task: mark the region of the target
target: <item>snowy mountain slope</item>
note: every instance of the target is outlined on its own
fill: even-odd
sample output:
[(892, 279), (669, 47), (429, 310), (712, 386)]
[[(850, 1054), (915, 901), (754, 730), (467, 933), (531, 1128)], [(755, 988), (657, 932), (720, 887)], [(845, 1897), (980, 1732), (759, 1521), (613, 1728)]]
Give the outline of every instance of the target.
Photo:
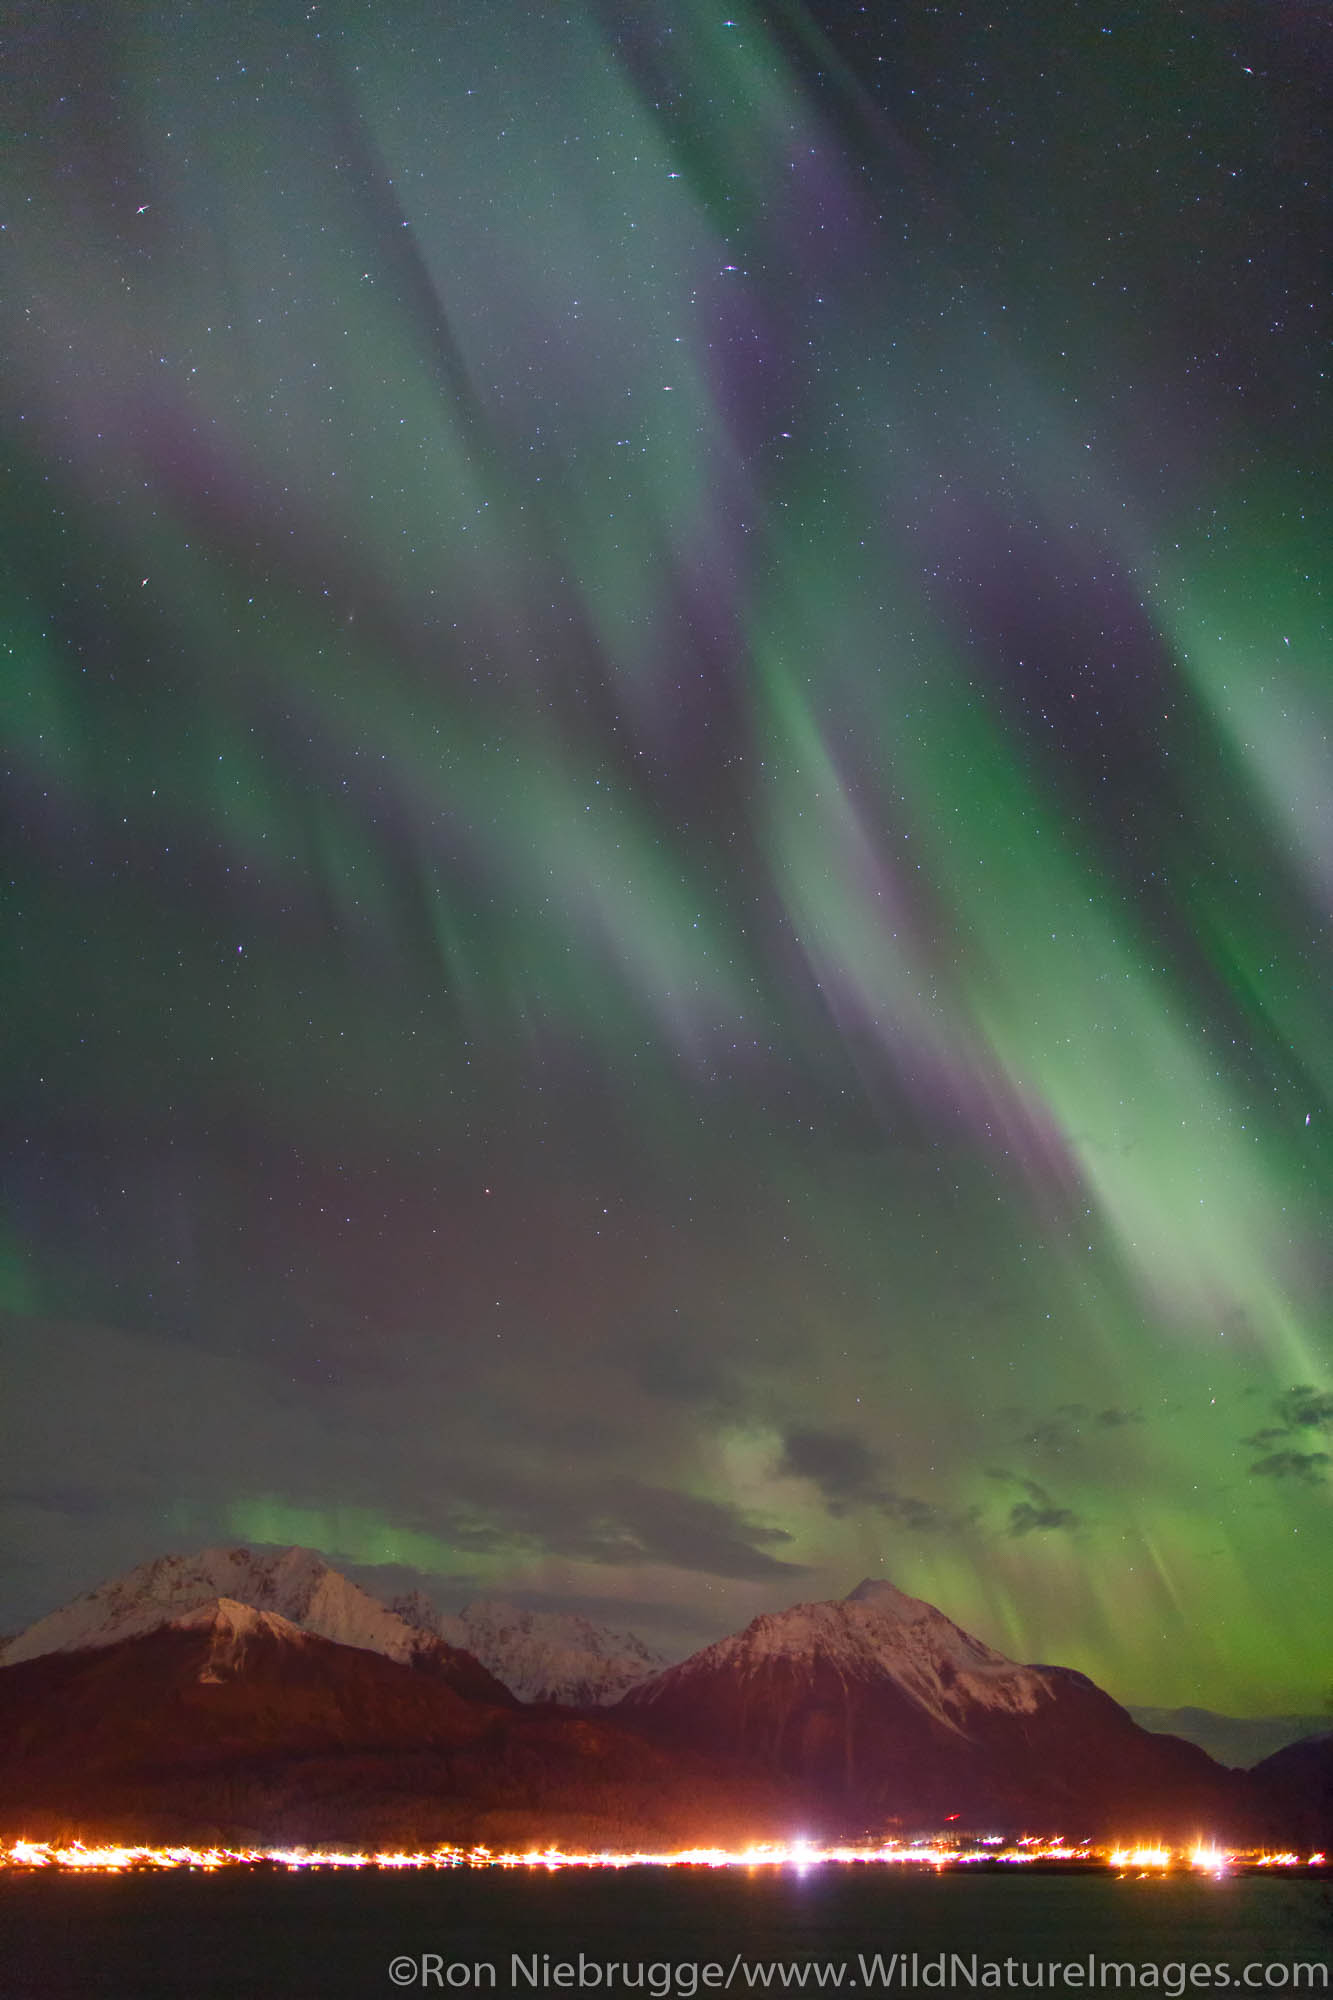
[(284, 1644), (303, 1644), (305, 1637), (300, 1628), (277, 1613), (260, 1611), (230, 1598), (221, 1597), (202, 1603), (170, 1620), (166, 1629), (207, 1633), (210, 1639), (208, 1658), (197, 1676), (201, 1683), (218, 1683), (244, 1672), (251, 1639), (262, 1638)]
[(890, 1583), (866, 1579), (842, 1601), (798, 1605), (783, 1613), (759, 1617), (748, 1627), (633, 1689), (626, 1700), (646, 1705), (682, 1694), (691, 1684), (722, 1673), (745, 1681), (778, 1662), (788, 1671), (831, 1670), (845, 1682), (890, 1682), (913, 1704), (948, 1729), (961, 1730), (963, 1714), (972, 1707), (1030, 1715), (1049, 1694), (1043, 1669), (1018, 1665), (971, 1636), (930, 1605), (906, 1595)]
[[(28, 1627), (0, 1650), (0, 1664), (12, 1664), (53, 1652), (114, 1644), (178, 1620), (181, 1613), (221, 1598), (279, 1616), (303, 1631), (412, 1665), (452, 1665), (454, 1685), (478, 1698), (496, 1700), (511, 1692), (524, 1702), (559, 1702), (580, 1706), (607, 1705), (619, 1699), (628, 1688), (660, 1670), (665, 1661), (632, 1635), (606, 1631), (577, 1615), (526, 1611), (508, 1604), (480, 1600), (457, 1615), (441, 1613), (419, 1590), (384, 1604), (336, 1571), (315, 1552), (299, 1548), (263, 1552), (237, 1547), (159, 1558), (105, 1583)], [(459, 1656), (466, 1655), (485, 1670), (471, 1687), (465, 1686)]]
[(192, 1556), (170, 1556), (153, 1560), (101, 1585), (27, 1628), (4, 1649), (3, 1664), (11, 1664), (46, 1653), (114, 1643), (173, 1621), (176, 1615), (221, 1597), (261, 1610), (275, 1612), (296, 1626), (344, 1644), (360, 1646), (406, 1662), (420, 1649), (422, 1635), (328, 1566), (313, 1552), (296, 1548), (265, 1555), (245, 1548), (214, 1548)]
[(182, 1614), (220, 1599), (277, 1616), (302, 1631), (402, 1663), (434, 1668), (472, 1698), (505, 1702), (508, 1690), (437, 1630), (408, 1621), (331, 1568), (316, 1552), (295, 1547), (267, 1553), (239, 1547), (155, 1559), (99, 1586), (22, 1631), (0, 1654), (0, 1665), (11, 1665), (49, 1653), (112, 1645), (178, 1621)]
[(579, 1615), (527, 1611), (499, 1601), (478, 1601), (454, 1618), (441, 1617), (439, 1627), (445, 1636), (474, 1655), (524, 1703), (556, 1702), (577, 1706), (603, 1706), (617, 1701), (632, 1687), (660, 1671), (666, 1662), (634, 1635), (606, 1630)]

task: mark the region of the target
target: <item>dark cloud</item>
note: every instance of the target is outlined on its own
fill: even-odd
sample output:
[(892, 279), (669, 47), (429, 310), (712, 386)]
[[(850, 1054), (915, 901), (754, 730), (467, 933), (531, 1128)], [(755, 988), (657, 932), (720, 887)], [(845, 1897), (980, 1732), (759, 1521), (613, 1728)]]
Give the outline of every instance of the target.
[(776, 1553), (793, 1540), (787, 1530), (749, 1519), (737, 1507), (628, 1476), (595, 1480), (574, 1478), (564, 1482), (519, 1477), (511, 1471), (488, 1479), (484, 1468), (461, 1464), (457, 1470), (469, 1497), (444, 1495), (431, 1510), (429, 1529), (458, 1548), (473, 1553), (501, 1553), (518, 1549), (604, 1565), (658, 1563), (727, 1579), (756, 1581), (804, 1575), (802, 1566), (783, 1561)]
[(806, 1479), (816, 1486), (828, 1512), (838, 1519), (859, 1508), (876, 1511), (912, 1532), (935, 1532), (975, 1525), (978, 1509), (961, 1514), (893, 1488), (883, 1477), (884, 1470), (873, 1451), (859, 1438), (848, 1432), (807, 1428), (787, 1433), (778, 1469), (779, 1476)]
[(1028, 1497), (1011, 1506), (1006, 1532), (1012, 1538), (1021, 1538), (1031, 1533), (1077, 1528), (1081, 1520), (1073, 1510), (1058, 1505), (1046, 1489), (1030, 1479), (1021, 1479), (1017, 1481)]
[[(567, 1553), (600, 1562), (660, 1562), (722, 1577), (759, 1580), (804, 1574), (802, 1566), (782, 1561), (767, 1551), (789, 1545), (793, 1537), (784, 1529), (749, 1521), (733, 1506), (665, 1488), (621, 1479), (607, 1487), (589, 1525), (572, 1535)], [(559, 1553), (555, 1538), (547, 1531), (546, 1545)]]
[(1252, 1474), (1280, 1479), (1297, 1479), (1312, 1484), (1322, 1484), (1326, 1477), (1326, 1469), (1333, 1461), (1333, 1456), (1326, 1452), (1303, 1453), (1292, 1450), (1281, 1450), (1273, 1453), (1253, 1464), (1249, 1469)]
[(1019, 1502), (1011, 1508), (1007, 1532), (1013, 1538), (1020, 1538), (1032, 1532), (1076, 1528), (1079, 1524), (1079, 1517), (1070, 1509), (1054, 1506), (1039, 1507), (1027, 1502)]
[(1333, 1425), (1333, 1394), (1318, 1390), (1314, 1385), (1293, 1385), (1273, 1406), (1287, 1429), (1318, 1428)]
[[(1241, 1439), (1242, 1444), (1262, 1451), (1285, 1440), (1300, 1439), (1303, 1434), (1333, 1426), (1333, 1395), (1310, 1384), (1293, 1385), (1273, 1402), (1272, 1407), (1279, 1421)], [(1325, 1479), (1325, 1469), (1333, 1460), (1327, 1451), (1306, 1452), (1290, 1447), (1269, 1451), (1248, 1469), (1252, 1474), (1279, 1479), (1296, 1479), (1315, 1485)]]
[(835, 1515), (845, 1514), (854, 1506), (880, 1506), (887, 1496), (876, 1455), (853, 1433), (809, 1428), (787, 1432), (778, 1475), (808, 1480), (817, 1487), (828, 1509)]

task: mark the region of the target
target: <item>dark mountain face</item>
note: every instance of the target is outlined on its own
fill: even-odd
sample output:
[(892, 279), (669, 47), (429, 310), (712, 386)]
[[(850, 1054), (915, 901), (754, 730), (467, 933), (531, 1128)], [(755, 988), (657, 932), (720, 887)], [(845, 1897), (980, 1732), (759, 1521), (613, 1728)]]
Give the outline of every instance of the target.
[(399, 1742), (449, 1748), (465, 1742), (484, 1726), (487, 1712), (434, 1676), (366, 1651), (312, 1638), (274, 1617), (251, 1613), (238, 1631), (224, 1611), (113, 1645), (44, 1656), (0, 1671), (0, 1769), (21, 1757), (29, 1771), (65, 1769), (76, 1755), (83, 1774), (114, 1773), (142, 1763), (207, 1766), (239, 1749), (297, 1754), (356, 1749)]
[(514, 1708), (519, 1705), (516, 1696), (472, 1654), (434, 1635), (425, 1635), (420, 1648), (411, 1657), (409, 1664), (417, 1672), (439, 1681), (466, 1700), (503, 1708)]
[(1333, 1846), (1333, 1731), (1292, 1743), (1256, 1765), (1249, 1774), (1269, 1809), (1274, 1839), (1326, 1850)]
[(491, 1845), (662, 1845), (786, 1835), (799, 1820), (780, 1788), (654, 1745), (603, 1721), (472, 1702), (427, 1671), (300, 1632), (280, 1618), (224, 1606), (193, 1614), (191, 1622), (95, 1649), (51, 1654), (0, 1669), (0, 1831), (9, 1837), (69, 1835), (162, 1843), (417, 1845), (481, 1841)]

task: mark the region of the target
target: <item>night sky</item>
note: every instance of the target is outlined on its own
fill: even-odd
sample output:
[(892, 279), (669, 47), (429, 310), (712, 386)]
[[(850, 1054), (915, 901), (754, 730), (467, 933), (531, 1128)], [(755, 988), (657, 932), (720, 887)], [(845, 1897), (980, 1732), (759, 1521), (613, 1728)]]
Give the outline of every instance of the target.
[(1293, 2), (842, 6), (700, 0), (20, 5), (10, 8), (4, 184), (4, 1180), (0, 1630), (151, 1554), (234, 1541), (310, 1544), (375, 1587), (581, 1609), (682, 1652), (769, 1610), (886, 1575), (1012, 1655), (1081, 1667), (1122, 1698), (1254, 1711), (1317, 1707), (1331, 1681), (1333, 676), (1329, 674), (1329, 13)]

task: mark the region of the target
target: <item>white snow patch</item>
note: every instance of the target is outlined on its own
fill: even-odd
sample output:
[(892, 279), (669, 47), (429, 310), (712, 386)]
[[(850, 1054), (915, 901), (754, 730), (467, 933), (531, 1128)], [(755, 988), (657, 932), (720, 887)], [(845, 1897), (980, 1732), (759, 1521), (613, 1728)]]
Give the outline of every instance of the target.
[(213, 1635), (207, 1662), (197, 1677), (200, 1683), (220, 1683), (235, 1676), (243, 1667), (250, 1639), (262, 1634), (296, 1646), (303, 1643), (305, 1634), (290, 1621), (274, 1613), (260, 1611), (224, 1596), (200, 1605), (167, 1622), (167, 1629), (209, 1629)]
[(580, 1706), (606, 1705), (619, 1699), (628, 1689), (661, 1671), (665, 1661), (634, 1635), (609, 1631), (576, 1614), (528, 1611), (500, 1601), (476, 1601), (455, 1618), (442, 1618), (439, 1624), (447, 1637), (473, 1654), (523, 1702), (555, 1701)]

